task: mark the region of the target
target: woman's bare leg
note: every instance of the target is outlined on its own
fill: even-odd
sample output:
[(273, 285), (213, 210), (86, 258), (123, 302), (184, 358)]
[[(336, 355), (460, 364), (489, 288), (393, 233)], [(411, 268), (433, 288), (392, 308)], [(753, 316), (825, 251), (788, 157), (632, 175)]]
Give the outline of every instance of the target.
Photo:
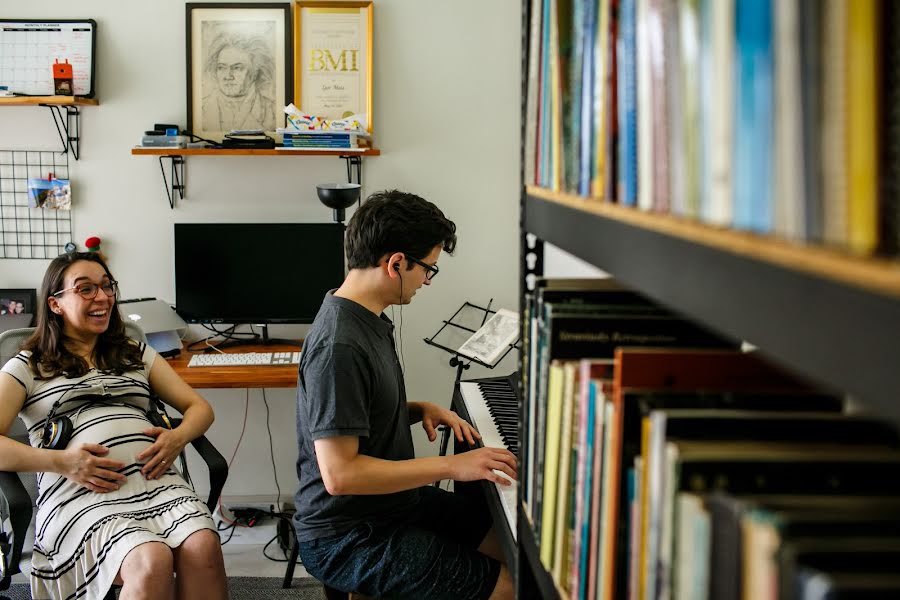
[(181, 545), (173, 550), (176, 588), (176, 597), (185, 600), (200, 598), (212, 600), (227, 600), (227, 584), (223, 558), (219, 536), (211, 530), (205, 529), (191, 534)]
[(128, 553), (123, 561), (115, 583), (123, 585), (118, 600), (173, 600), (174, 571), (173, 552), (166, 544), (157, 542), (148, 542), (135, 547)]

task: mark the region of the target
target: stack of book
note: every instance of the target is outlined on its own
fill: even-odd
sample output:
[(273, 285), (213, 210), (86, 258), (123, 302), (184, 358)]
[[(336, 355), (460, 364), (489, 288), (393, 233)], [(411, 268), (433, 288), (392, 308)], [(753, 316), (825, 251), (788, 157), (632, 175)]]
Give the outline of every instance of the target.
[(353, 131), (313, 130), (303, 130), (286, 128), (276, 130), (283, 137), (282, 149), (294, 149), (303, 150), (316, 149), (337, 150), (356, 149), (360, 147), (359, 138), (362, 133)]

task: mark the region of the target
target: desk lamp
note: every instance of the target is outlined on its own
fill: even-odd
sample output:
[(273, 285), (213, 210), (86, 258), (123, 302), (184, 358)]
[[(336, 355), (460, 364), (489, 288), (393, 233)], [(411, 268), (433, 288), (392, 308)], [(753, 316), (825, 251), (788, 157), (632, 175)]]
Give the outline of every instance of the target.
[(317, 192), (319, 200), (326, 206), (333, 209), (333, 217), (335, 222), (343, 224), (345, 217), (345, 210), (360, 199), (361, 184), (349, 183), (327, 183), (327, 184), (317, 184)]

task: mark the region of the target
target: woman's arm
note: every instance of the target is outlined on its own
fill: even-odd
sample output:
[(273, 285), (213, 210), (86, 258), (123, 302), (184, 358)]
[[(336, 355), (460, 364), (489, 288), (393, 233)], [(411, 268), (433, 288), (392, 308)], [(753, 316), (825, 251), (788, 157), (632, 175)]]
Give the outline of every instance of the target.
[(209, 403), (184, 381), (163, 358), (157, 358), (153, 363), (149, 376), (150, 387), (165, 403), (171, 405), (183, 415), (182, 423), (173, 430), (150, 428), (144, 432), (155, 437), (156, 441), (144, 451), (137, 455), (138, 460), (147, 460), (141, 472), (151, 479), (161, 476), (186, 445), (206, 432), (214, 420), (214, 414)]
[(69, 447), (63, 450), (52, 450), (32, 447), (8, 438), (6, 434), (23, 406), (26, 398), (25, 390), (20, 383), (7, 373), (0, 372), (0, 471), (23, 472), (49, 472), (61, 475), (92, 491), (103, 493), (119, 488), (117, 481), (124, 481), (127, 477), (115, 471), (125, 467), (123, 463), (102, 457), (108, 453), (108, 448), (95, 444), (83, 444)]
[(25, 390), (19, 382), (6, 372), (0, 372), (0, 471), (20, 472), (29, 471), (37, 472), (56, 471), (53, 464), (53, 451), (34, 448), (6, 437), (6, 435), (24, 404), (26, 396)]

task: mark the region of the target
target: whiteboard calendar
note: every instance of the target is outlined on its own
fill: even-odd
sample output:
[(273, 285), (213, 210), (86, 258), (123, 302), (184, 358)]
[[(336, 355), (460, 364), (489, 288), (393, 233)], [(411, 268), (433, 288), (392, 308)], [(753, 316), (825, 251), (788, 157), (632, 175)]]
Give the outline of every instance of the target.
[(0, 20), (0, 85), (6, 85), (11, 92), (24, 95), (54, 95), (52, 66), (55, 61), (62, 63), (67, 60), (72, 66), (74, 95), (93, 97), (94, 52), (96, 37), (96, 21), (90, 20), (31, 21), (22, 20)]

